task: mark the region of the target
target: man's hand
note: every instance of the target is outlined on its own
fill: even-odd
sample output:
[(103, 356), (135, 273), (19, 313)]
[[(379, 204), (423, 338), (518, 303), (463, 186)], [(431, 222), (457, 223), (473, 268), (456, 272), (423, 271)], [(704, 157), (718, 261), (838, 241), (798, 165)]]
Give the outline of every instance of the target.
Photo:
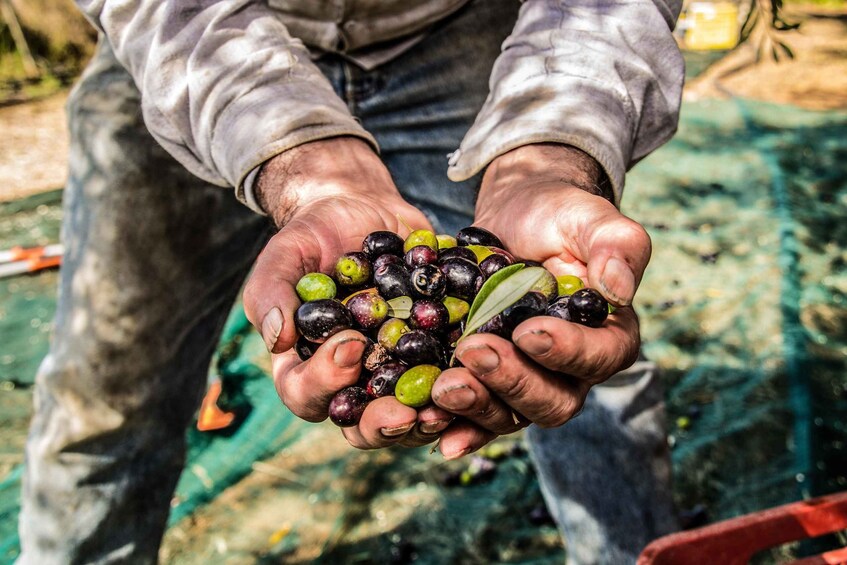
[[(434, 385), (433, 396), (436, 404), (496, 434), (509, 433), (532, 422), (544, 427), (560, 426), (578, 413), (591, 387), (635, 362), (640, 344), (638, 320), (630, 305), (651, 253), (650, 238), (639, 224), (623, 216), (603, 194), (600, 168), (589, 156), (569, 146), (545, 145), (524, 146), (496, 159), (485, 174), (478, 201), (475, 224), (495, 232), (515, 256), (540, 262), (556, 275), (569, 274), (579, 276), (618, 307), (601, 328), (590, 328), (550, 317), (531, 318), (517, 327), (512, 336), (514, 344), (491, 334), (477, 334), (462, 341), (456, 352), (464, 367), (445, 371)], [(482, 443), (457, 445), (445, 434), (441, 448), (469, 452), (481, 447)]]
[[(336, 392), (357, 382), (366, 338), (360, 333), (352, 330), (341, 332), (322, 345), (310, 360), (301, 362), (292, 348), (298, 336), (293, 319), (300, 302), (294, 287), (301, 277), (308, 272), (331, 272), (338, 257), (348, 251), (360, 249), (365, 236), (376, 230), (400, 231), (403, 227), (397, 216), (416, 228), (432, 229), (425, 215), (402, 199), (383, 164), (366, 143), (352, 138), (336, 138), (307, 144), (286, 152), (266, 163), (258, 178), (256, 195), (263, 208), (271, 214), (281, 229), (269, 242), (259, 257), (244, 292), (244, 306), (248, 319), (259, 329), (268, 348), (273, 354), (273, 378), (282, 401), (296, 416), (315, 422), (326, 419), (329, 402)], [(433, 405), (419, 413), (392, 397), (375, 400), (366, 409), (358, 426), (342, 429), (351, 445), (361, 448), (374, 448), (392, 444), (419, 445), (433, 441), (450, 423), (454, 416)]]

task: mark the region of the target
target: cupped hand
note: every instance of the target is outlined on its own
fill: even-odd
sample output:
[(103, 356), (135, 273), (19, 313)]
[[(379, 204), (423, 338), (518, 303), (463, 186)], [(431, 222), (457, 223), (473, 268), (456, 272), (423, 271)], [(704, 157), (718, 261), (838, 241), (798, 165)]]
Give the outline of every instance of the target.
[[(622, 215), (610, 201), (599, 194), (599, 166), (585, 154), (568, 146), (526, 146), (497, 159), (486, 173), (478, 201), (475, 224), (496, 233), (516, 257), (538, 261), (556, 275), (577, 275), (603, 294), (617, 308), (600, 328), (591, 328), (547, 316), (531, 318), (514, 329), (511, 342), (490, 334), (479, 334), (463, 339), (455, 354), (465, 367), (446, 370), (436, 383), (432, 393), (436, 404), (496, 434), (510, 433), (533, 422), (543, 427), (561, 426), (579, 412), (591, 387), (635, 362), (640, 344), (638, 318), (630, 305), (651, 254), (651, 242), (643, 227)], [(480, 445), (450, 445), (457, 450), (474, 450)]]
[[(326, 341), (308, 361), (302, 362), (292, 348), (298, 337), (293, 317), (300, 304), (295, 287), (301, 276), (311, 272), (331, 273), (337, 258), (345, 252), (361, 250), (362, 240), (373, 231), (386, 230), (403, 234), (407, 224), (421, 230), (432, 226), (421, 212), (402, 199), (383, 164), (367, 145), (355, 139), (337, 138), (308, 144), (283, 154), (266, 164), (259, 176), (256, 194), (259, 201), (281, 227), (259, 256), (244, 291), (244, 307), (248, 318), (259, 331), (272, 354), (273, 378), (281, 400), (294, 414), (308, 421), (317, 422), (327, 418), (330, 400), (338, 391), (359, 381), (361, 373), (361, 359), (366, 343), (366, 337), (353, 329), (340, 332)], [(365, 410), (358, 425), (341, 430), (353, 447), (368, 449), (396, 444), (415, 446), (432, 442), (452, 423), (454, 416), (441, 408), (431, 405), (418, 411), (402, 404), (392, 396), (372, 401)], [(488, 435), (474, 425), (458, 423), (450, 433)]]

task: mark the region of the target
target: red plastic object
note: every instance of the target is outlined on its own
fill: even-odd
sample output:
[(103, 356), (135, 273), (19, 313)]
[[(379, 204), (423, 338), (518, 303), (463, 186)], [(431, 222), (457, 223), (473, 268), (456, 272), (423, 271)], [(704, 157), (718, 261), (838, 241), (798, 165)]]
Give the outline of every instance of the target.
[[(714, 563), (722, 565), (746, 565), (757, 552), (793, 541), (815, 537), (847, 528), (847, 491), (836, 494), (789, 504), (739, 517), (696, 529), (666, 536), (652, 542), (642, 553), (637, 561), (638, 565), (701, 565), (705, 563)], [(847, 563), (847, 547), (793, 562), (793, 565), (826, 565)]]
[(197, 429), (200, 431), (211, 431), (224, 429), (230, 426), (235, 420), (235, 413), (223, 411), (217, 404), (222, 391), (222, 384), (220, 380), (215, 380), (210, 386), (202, 402), (197, 421)]

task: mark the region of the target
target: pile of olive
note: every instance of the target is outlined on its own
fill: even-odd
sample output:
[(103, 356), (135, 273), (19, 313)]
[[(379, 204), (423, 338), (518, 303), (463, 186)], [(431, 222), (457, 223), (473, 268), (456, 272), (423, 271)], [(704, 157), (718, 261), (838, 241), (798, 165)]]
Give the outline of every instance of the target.
[[(367, 404), (373, 399), (393, 394), (403, 404), (417, 408), (429, 404), (432, 386), (442, 370), (459, 363), (451, 357), (457, 342), (464, 336), (469, 312), (476, 306), (473, 301), (488, 280), (504, 268), (541, 267), (539, 263), (514, 259), (495, 235), (479, 227), (469, 227), (460, 231), (455, 238), (425, 230), (415, 230), (404, 240), (395, 233), (386, 231), (373, 232), (364, 239), (362, 251), (346, 253), (338, 259), (332, 276), (320, 273), (308, 273), (298, 282), (296, 290), (303, 303), (296, 312), (295, 324), (301, 335), (294, 349), (305, 361), (331, 336), (345, 329), (357, 329), (370, 340), (363, 355), (362, 377), (356, 385), (341, 390), (332, 400), (329, 410), (330, 419), (339, 426), (355, 426)], [(609, 305), (598, 292), (584, 287), (582, 280), (574, 276), (556, 276), (542, 268), (532, 287), (470, 333), (493, 333), (508, 340), (518, 324), (533, 316), (547, 315), (593, 327), (601, 326), (609, 313)]]

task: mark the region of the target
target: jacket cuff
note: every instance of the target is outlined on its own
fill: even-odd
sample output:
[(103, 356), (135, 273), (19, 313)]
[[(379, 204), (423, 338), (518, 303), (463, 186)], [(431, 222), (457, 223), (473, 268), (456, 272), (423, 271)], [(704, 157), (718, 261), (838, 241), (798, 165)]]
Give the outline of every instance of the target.
[(632, 142), (632, 110), (627, 101), (615, 93), (610, 86), (582, 77), (539, 75), (523, 82), (520, 87), (509, 92), (493, 92), (463, 140), (459, 149), (449, 157), (448, 177), (454, 181), (463, 181), (483, 170), (497, 157), (520, 146), (547, 142), (571, 145), (585, 152), (597, 161), (607, 174), (613, 189), (615, 205), (619, 207), (624, 185), (626, 163), (630, 162)]
[[(343, 102), (323, 86), (306, 81), (299, 81), (295, 84), (276, 84), (255, 88), (230, 104), (221, 116), (214, 130), (211, 152), (215, 167), (230, 185), (236, 187), (236, 195), (241, 202), (248, 203), (244, 191), (244, 181), (251, 172), (273, 157), (285, 151), (308, 142), (340, 136), (351, 136), (363, 139), (378, 151), (378, 145), (374, 137), (363, 128), (350, 114)], [(254, 199), (252, 207), (254, 211), (258, 207)]]
[(356, 137), (368, 142), (375, 151), (379, 154), (379, 147), (374, 137), (363, 128), (329, 127), (315, 128), (306, 131), (300, 131), (286, 139), (279, 140), (259, 149), (256, 153), (256, 157), (245, 161), (247, 168), (238, 175), (238, 181), (234, 184), (236, 198), (252, 210), (261, 215), (269, 215), (259, 204), (255, 196), (255, 187), (261, 166), (267, 161), (285, 151), (306, 143), (335, 137), (348, 136)]

